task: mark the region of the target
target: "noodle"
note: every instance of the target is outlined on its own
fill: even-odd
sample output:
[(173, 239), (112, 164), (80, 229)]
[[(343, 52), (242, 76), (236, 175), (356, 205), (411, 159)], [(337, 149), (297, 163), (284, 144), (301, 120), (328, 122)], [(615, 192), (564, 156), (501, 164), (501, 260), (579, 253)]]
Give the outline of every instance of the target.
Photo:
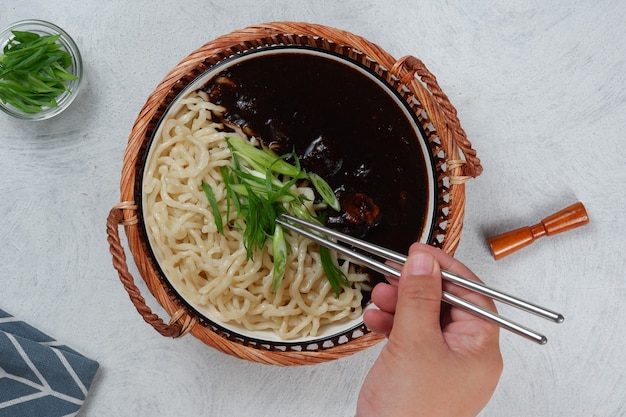
[[(205, 92), (197, 91), (182, 100), (183, 106), (177, 113), (163, 121), (160, 137), (156, 138), (146, 165), (143, 184), (145, 222), (153, 249), (165, 274), (183, 297), (206, 312), (217, 321), (235, 323), (249, 330), (270, 330), (283, 340), (316, 336), (324, 326), (330, 323), (358, 318), (362, 312), (361, 302), (362, 298), (361, 289), (367, 285), (367, 275), (354, 272), (354, 267), (345, 260), (339, 266), (353, 284), (351, 288), (343, 288), (340, 295), (336, 296), (324, 274), (317, 244), (298, 235), (284, 233), (290, 247), (284, 279), (276, 292), (272, 292), (273, 261), (271, 254), (271, 243), (255, 249), (252, 259), (247, 259), (242, 230), (226, 227), (223, 234), (218, 232), (213, 214), (201, 186), (203, 181), (212, 188), (224, 222), (227, 217), (226, 189), (219, 168), (230, 165), (231, 157), (225, 138), (237, 135), (247, 139), (243, 132), (226, 132), (222, 124), (212, 121), (212, 112), (223, 113), (224, 109), (209, 102)], [(302, 186), (300, 192), (312, 197), (313, 190)]]

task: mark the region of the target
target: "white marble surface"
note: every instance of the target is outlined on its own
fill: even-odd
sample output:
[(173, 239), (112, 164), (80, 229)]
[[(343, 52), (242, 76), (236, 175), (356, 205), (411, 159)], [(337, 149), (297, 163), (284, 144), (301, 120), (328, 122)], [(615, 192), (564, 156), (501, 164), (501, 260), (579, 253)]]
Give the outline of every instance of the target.
[[(85, 64), (85, 85), (73, 107), (55, 119), (37, 123), (18, 121), (0, 113), (0, 265), (0, 306), (100, 362), (101, 367), (81, 416), (352, 416), (359, 387), (380, 346), (334, 362), (308, 367), (282, 368), (249, 363), (217, 352), (190, 336), (177, 340), (163, 338), (142, 320), (127, 297), (111, 264), (103, 226), (109, 210), (118, 200), (122, 158), (130, 128), (144, 100), (171, 67), (204, 42), (246, 25), (279, 20), (308, 21), (338, 27), (366, 37), (397, 57), (409, 54), (422, 58), (458, 110), (463, 125), (484, 163), (484, 174), (467, 185), (466, 225), (457, 256), (491, 284), (564, 312), (567, 321), (559, 326), (503, 308), (502, 312), (546, 332), (551, 341), (543, 348), (504, 332), (501, 339), (505, 368), (501, 383), (482, 416), (625, 416), (626, 296), (624, 247), (626, 243), (626, 151), (623, 144), (626, 127), (626, 3), (619, 1), (453, 1), (367, 0), (300, 2), (291, 0), (143, 1), (25, 0), (3, 4), (0, 27), (25, 18), (43, 18), (64, 27), (78, 42)], [(592, 222), (588, 226), (538, 242), (519, 253), (497, 262), (490, 257), (484, 236), (533, 222), (579, 199), (586, 205)], [(160, 313), (153, 298), (147, 301)]]

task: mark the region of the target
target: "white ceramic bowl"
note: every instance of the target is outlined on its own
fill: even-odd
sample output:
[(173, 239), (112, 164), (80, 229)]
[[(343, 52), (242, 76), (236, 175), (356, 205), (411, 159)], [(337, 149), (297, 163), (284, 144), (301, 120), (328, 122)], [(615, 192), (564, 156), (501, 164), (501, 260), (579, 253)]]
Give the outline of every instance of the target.
[[(436, 170), (429, 142), (415, 113), (394, 85), (370, 68), (374, 65), (369, 58), (358, 56), (356, 60), (323, 50), (307, 47), (287, 46), (253, 49), (224, 60), (201, 74), (174, 96), (162, 117), (161, 121), (181, 108), (180, 100), (188, 94), (211, 82), (219, 74), (236, 65), (269, 56), (276, 56), (280, 54), (299, 54), (324, 58), (337, 64), (347, 66), (354, 71), (355, 76), (364, 77), (371, 83), (371, 88), (382, 90), (395, 105), (397, 117), (409, 123), (412, 128), (414, 141), (417, 146), (413, 148), (426, 168), (426, 175), (420, 180), (425, 182), (427, 194), (423, 196), (425, 217), (422, 222), (416, 221), (416, 236), (412, 239), (426, 243), (430, 241), (434, 227), (437, 207), (437, 189)], [(251, 331), (238, 324), (220, 322), (205, 306), (197, 304), (184, 295), (184, 291), (177, 282), (170, 280), (159, 265), (164, 261), (158, 251), (153, 249), (155, 243), (142, 219), (146, 216), (146, 203), (145, 196), (142, 192), (142, 199), (139, 203), (140, 227), (145, 236), (150, 254), (158, 270), (171, 289), (204, 324), (231, 340), (260, 348), (301, 351), (323, 349), (347, 342), (368, 332), (364, 325), (362, 315), (355, 320), (347, 320), (323, 327), (318, 335), (290, 340), (282, 340), (270, 331)], [(157, 145), (161, 129), (158, 124), (147, 147), (144, 163), (151, 160), (153, 152)], [(376, 153), (376, 149), (371, 149), (370, 153)], [(369, 303), (364, 310), (373, 306)]]

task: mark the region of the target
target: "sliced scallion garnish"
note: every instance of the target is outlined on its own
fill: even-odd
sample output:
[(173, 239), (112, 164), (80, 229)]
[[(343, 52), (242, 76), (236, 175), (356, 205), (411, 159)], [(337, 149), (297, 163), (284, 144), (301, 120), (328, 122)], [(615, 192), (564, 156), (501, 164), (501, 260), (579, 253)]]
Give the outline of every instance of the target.
[(283, 229), (280, 225), (275, 225), (275, 229), (272, 240), (272, 250), (274, 267), (272, 285), (272, 291), (275, 293), (282, 282), (285, 273), (288, 251), (287, 246), (287, 242), (284, 236)]
[(209, 185), (202, 181), (202, 187), (210, 205), (212, 209), (215, 223), (217, 229), (219, 233), (224, 234), (223, 224), (217, 201), (212, 189)]
[(320, 254), (320, 259), (321, 261), (328, 280), (333, 290), (338, 297), (341, 292), (341, 287), (351, 285), (344, 273), (337, 266), (331, 255), (330, 250), (324, 246), (320, 246), (319, 250)]
[[(240, 137), (228, 137), (226, 140), (232, 155), (232, 163), (230, 167), (221, 167), (221, 174), (226, 187), (227, 209), (227, 223), (232, 227), (242, 227), (237, 221), (240, 217), (244, 221), (243, 238), (247, 256), (251, 260), (255, 248), (262, 248), (268, 238), (272, 239), (272, 250), (274, 265), (272, 289), (275, 293), (284, 278), (289, 248), (282, 229), (275, 221), (277, 216), (283, 213), (289, 213), (300, 218), (321, 223), (321, 218), (307, 207), (308, 200), (297, 192), (296, 184), (300, 181), (310, 181), (324, 203), (336, 210), (340, 210), (339, 203), (333, 191), (326, 181), (316, 174), (304, 172), (295, 152), (280, 156), (265, 147), (256, 147)], [(338, 297), (341, 292), (341, 286), (350, 286), (349, 282), (327, 249), (320, 246), (320, 259), (325, 273), (333, 290)], [(203, 182), (202, 186), (213, 211), (216, 224), (221, 223), (221, 215), (217, 209), (217, 202), (212, 191), (208, 192)], [(230, 218), (232, 207), (236, 213), (236, 218)], [(293, 160), (293, 164), (288, 161)]]
[(55, 100), (63, 93), (70, 90), (65, 82), (78, 78), (67, 71), (72, 62), (70, 54), (62, 49), (62, 45), (57, 42), (61, 35), (51, 35), (41, 36), (35, 33), (20, 31), (12, 31), (13, 37), (3, 48), (3, 54), (0, 54), (0, 100), (25, 113), (37, 113), (47, 107), (55, 107), (59, 104)]

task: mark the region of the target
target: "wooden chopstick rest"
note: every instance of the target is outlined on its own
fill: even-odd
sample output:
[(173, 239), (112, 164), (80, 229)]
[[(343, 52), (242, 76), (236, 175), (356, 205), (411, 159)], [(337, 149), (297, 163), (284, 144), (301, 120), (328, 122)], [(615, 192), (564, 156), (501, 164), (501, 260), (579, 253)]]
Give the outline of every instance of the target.
[(577, 202), (545, 218), (539, 223), (535, 225), (523, 227), (491, 237), (487, 239), (489, 245), (494, 259), (497, 260), (533, 243), (537, 239), (544, 236), (549, 236), (569, 230), (587, 224), (589, 221), (588, 215), (584, 206), (581, 202)]

